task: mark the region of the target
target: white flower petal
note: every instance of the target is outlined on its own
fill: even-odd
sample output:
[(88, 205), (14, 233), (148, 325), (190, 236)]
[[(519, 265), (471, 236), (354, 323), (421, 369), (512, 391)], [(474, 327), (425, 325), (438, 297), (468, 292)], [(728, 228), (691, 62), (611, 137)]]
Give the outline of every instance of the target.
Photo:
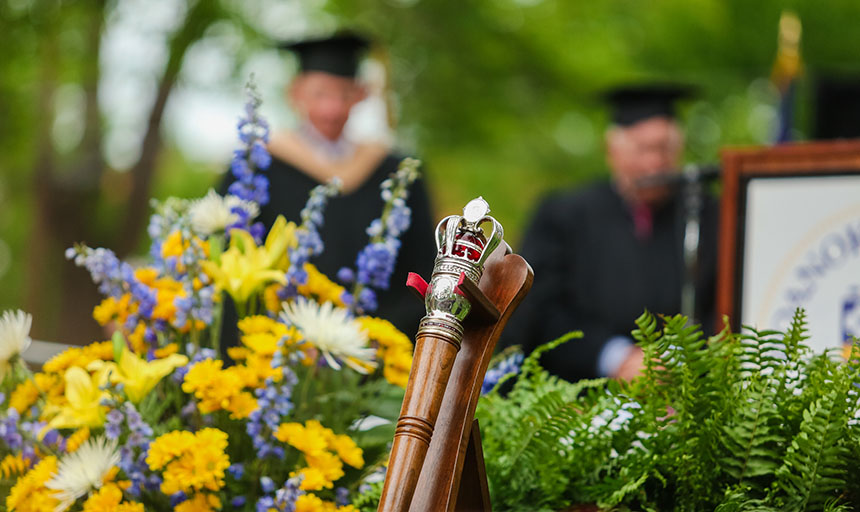
[(232, 210), (236, 207), (242, 207), (253, 220), (259, 213), (259, 208), (256, 203), (243, 200), (233, 195), (221, 196), (211, 188), (203, 198), (192, 201), (189, 208), (189, 215), (192, 227), (196, 231), (206, 236), (223, 230), (228, 226), (236, 222), (240, 218)]
[(5, 311), (0, 319), (0, 367), (5, 367), (8, 362), (14, 357), (26, 351), (29, 347), (32, 341), (29, 336), (29, 332), (32, 324), (32, 316), (19, 310), (15, 311)]
[(305, 340), (320, 351), (330, 366), (336, 369), (341, 369), (341, 362), (362, 373), (367, 373), (367, 369), (356, 363), (355, 360), (373, 367), (376, 350), (368, 346), (369, 341), (366, 334), (345, 308), (338, 308), (328, 301), (321, 305), (299, 296), (295, 301), (284, 305), (282, 318), (301, 332)]
[(110, 470), (120, 462), (120, 454), (117, 448), (117, 440), (109, 440), (103, 436), (89, 440), (74, 452), (65, 456), (60, 460), (57, 474), (44, 485), (48, 488), (57, 491), (54, 496), (61, 501), (55, 508), (55, 512), (61, 512), (69, 508), (77, 499), (93, 490), (101, 487), (106, 476)]

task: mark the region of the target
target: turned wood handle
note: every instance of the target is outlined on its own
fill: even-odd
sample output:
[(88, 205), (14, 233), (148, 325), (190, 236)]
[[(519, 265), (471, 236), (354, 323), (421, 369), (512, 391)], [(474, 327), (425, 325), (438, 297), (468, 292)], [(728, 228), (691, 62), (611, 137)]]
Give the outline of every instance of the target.
[(424, 460), (426, 456), (447, 384), (459, 347), (445, 338), (419, 333), (417, 337), (412, 367), (399, 418), (396, 427), (387, 473), (378, 512), (408, 512)]

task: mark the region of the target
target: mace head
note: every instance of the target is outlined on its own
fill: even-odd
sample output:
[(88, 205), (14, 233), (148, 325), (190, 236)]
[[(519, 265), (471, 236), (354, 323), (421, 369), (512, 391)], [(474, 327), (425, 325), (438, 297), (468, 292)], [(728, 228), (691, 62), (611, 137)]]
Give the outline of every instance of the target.
[[(496, 219), (488, 215), (490, 211), (489, 204), (481, 197), (472, 200), (464, 207), (462, 215), (454, 215), (446, 217), (436, 227), (436, 244), (437, 248), (436, 269), (443, 265), (459, 267), (461, 271), (465, 272), (467, 277), (477, 284), (483, 271), (483, 266), (489, 256), (498, 246), (501, 242), (503, 237), (503, 229)], [(485, 231), (484, 226), (491, 226), (489, 232)]]

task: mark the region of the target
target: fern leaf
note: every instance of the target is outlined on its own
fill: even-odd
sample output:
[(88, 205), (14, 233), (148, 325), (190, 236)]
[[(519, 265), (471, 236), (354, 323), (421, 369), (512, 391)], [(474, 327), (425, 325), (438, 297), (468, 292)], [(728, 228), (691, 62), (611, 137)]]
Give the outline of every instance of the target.
[(839, 443), (844, 423), (844, 406), (840, 408), (842, 390), (834, 389), (818, 400), (803, 413), (804, 419), (797, 434), (788, 449), (784, 463), (776, 472), (779, 485), (789, 494), (792, 510), (804, 511), (809, 507), (820, 508), (826, 500), (834, 498), (833, 492), (845, 485), (843, 460), (847, 454), (844, 447)]

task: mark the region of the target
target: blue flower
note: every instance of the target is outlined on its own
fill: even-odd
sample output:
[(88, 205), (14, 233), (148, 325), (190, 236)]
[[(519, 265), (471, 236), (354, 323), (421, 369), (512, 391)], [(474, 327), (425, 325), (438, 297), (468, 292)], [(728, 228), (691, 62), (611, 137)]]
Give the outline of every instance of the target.
[(260, 477), (260, 482), (261, 488), (264, 493), (268, 494), (274, 491), (275, 485), (272, 479), (266, 476)]
[(352, 283), (355, 279), (355, 274), (352, 269), (346, 267), (342, 267), (337, 273), (337, 277), (341, 282), (346, 283)]
[[(344, 301), (351, 309), (361, 312), (374, 311), (377, 306), (376, 295), (368, 287), (387, 290), (395, 267), (400, 245), (399, 237), (408, 229), (411, 222), (411, 211), (406, 205), (409, 187), (419, 176), (417, 168), (420, 163), (413, 159), (405, 159), (399, 166), (398, 171), (382, 182), (380, 195), (385, 203), (382, 216), (372, 221), (366, 231), (371, 240), (358, 254), (356, 260), (356, 275), (352, 292), (353, 298), (345, 297)], [(343, 275), (342, 282), (348, 283), (353, 280), (344, 279), (350, 275), (342, 269), (337, 276)]]
[(485, 394), (491, 391), (498, 383), (506, 375), (519, 373), (521, 365), (523, 361), (523, 353), (515, 353), (501, 361), (495, 366), (487, 371), (482, 385), (481, 394)]
[(234, 480), (239, 480), (243, 477), (244, 473), (244, 465), (241, 463), (234, 463), (227, 468), (227, 472), (231, 475)]
[(8, 409), (6, 418), (0, 421), (0, 440), (2, 440), (11, 451), (19, 450), (23, 445), (23, 437), (19, 431), (18, 426), (19, 414), (17, 410), (13, 408)]
[(231, 164), (231, 171), (236, 180), (229, 188), (229, 193), (243, 199), (253, 201), (262, 206), (269, 202), (268, 187), (268, 179), (263, 175), (254, 173), (256, 169), (262, 171), (270, 167), (271, 157), (264, 144), (268, 141), (269, 133), (268, 125), (258, 112), (261, 101), (255, 85), (251, 79), (246, 86), (247, 101), (245, 105), (245, 117), (241, 117), (237, 125), (238, 136), (243, 146), (235, 151)]
[(250, 152), (250, 160), (258, 169), (263, 170), (267, 169), (271, 162), (271, 157), (262, 141), (258, 139), (253, 142)]
[(411, 209), (404, 205), (402, 199), (398, 201), (402, 204), (395, 204), (391, 210), (388, 217), (386, 226), (391, 234), (391, 236), (399, 236), (409, 228), (411, 221)]
[(178, 491), (180, 492), (175, 493), (170, 496), (170, 503), (171, 507), (175, 507), (181, 503), (187, 500), (187, 495), (182, 491)]
[[(272, 433), (276, 431), (284, 417), (288, 415), (293, 409), (292, 396), (292, 389), (298, 380), (289, 366), (283, 366), (279, 359), (273, 359), (272, 366), (280, 368), (283, 376), (280, 382), (276, 383), (270, 378), (266, 380), (265, 387), (255, 390), (258, 408), (250, 414), (246, 426), (246, 433), (250, 436), (258, 458), (282, 458), (284, 454), (284, 448), (272, 442)], [(283, 343), (282, 339), (279, 344)]]
[(359, 254), (356, 261), (357, 273), (357, 282), (363, 285), (368, 285), (383, 289), (388, 289), (391, 275), (393, 273), (400, 243), (397, 239), (392, 238), (382, 242), (373, 243), (366, 246)]

